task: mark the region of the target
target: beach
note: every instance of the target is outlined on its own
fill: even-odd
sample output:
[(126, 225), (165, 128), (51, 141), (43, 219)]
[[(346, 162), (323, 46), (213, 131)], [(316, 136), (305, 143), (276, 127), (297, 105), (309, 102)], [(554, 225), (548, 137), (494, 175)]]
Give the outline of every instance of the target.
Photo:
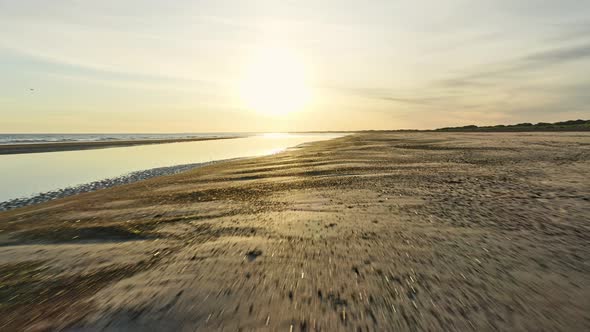
[(589, 331), (590, 325), (590, 133), (422, 133), (368, 132), (307, 144), (273, 155), (211, 164), (191, 170), (0, 212), (0, 330), (117, 330), (136, 331), (169, 330), (181, 331), (244, 330), (292, 331), (443, 330), (472, 331), (488, 330), (557, 331)]

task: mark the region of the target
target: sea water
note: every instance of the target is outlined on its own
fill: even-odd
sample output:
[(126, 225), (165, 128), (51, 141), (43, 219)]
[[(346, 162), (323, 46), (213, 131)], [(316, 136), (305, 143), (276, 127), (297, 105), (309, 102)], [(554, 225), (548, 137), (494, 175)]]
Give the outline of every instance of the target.
[[(287, 148), (310, 142), (335, 138), (344, 134), (254, 134), (250, 136), (231, 139), (185, 142), (105, 148), (99, 149), (10, 155), (0, 155), (0, 202), (34, 195), (40, 193), (116, 177), (133, 172), (154, 168), (205, 162), (236, 158), (261, 156), (279, 152)], [(135, 136), (119, 136), (115, 139), (139, 139), (136, 133)], [(45, 137), (26, 137), (36, 143)], [(88, 141), (92, 138), (79, 136), (75, 139)], [(60, 139), (69, 139), (70, 135), (61, 135)], [(159, 136), (150, 136), (144, 138), (171, 138)], [(196, 134), (189, 137), (203, 137)], [(182, 138), (190, 136), (176, 136), (175, 138)], [(236, 134), (223, 134), (227, 137)]]

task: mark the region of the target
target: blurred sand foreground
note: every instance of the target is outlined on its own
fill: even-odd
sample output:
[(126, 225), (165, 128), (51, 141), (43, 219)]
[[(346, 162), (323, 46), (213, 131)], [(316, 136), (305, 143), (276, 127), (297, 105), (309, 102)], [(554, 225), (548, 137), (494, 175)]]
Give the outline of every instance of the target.
[(272, 156), (217, 164), (172, 176), (163, 177), (0, 213), (0, 331), (88, 330), (163, 331), (267, 330), (271, 331), (468, 330), (590, 331), (590, 133), (366, 133), (315, 143)]

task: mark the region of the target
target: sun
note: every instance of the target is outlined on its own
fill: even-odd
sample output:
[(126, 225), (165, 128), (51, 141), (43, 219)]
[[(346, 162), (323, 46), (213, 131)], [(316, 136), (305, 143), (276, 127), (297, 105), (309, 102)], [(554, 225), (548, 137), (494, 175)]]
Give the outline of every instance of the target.
[(306, 68), (303, 61), (293, 52), (283, 48), (269, 48), (255, 54), (247, 65), (241, 81), (240, 91), (241, 99), (247, 108), (264, 114), (277, 116), (284, 115), (304, 109), (311, 99), (311, 90), (309, 86)]

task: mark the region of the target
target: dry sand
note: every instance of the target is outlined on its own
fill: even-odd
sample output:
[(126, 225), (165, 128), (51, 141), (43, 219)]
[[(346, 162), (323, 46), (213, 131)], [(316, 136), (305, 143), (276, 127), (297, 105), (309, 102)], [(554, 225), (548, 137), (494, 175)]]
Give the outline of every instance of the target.
[(590, 331), (590, 133), (484, 133), (462, 134), (430, 133), (367, 133), (314, 143), (273, 156), (218, 164), (171, 176), (162, 177), (0, 213), (0, 331), (49, 329), (159, 331), (229, 330), (313, 331), (421, 330)]

